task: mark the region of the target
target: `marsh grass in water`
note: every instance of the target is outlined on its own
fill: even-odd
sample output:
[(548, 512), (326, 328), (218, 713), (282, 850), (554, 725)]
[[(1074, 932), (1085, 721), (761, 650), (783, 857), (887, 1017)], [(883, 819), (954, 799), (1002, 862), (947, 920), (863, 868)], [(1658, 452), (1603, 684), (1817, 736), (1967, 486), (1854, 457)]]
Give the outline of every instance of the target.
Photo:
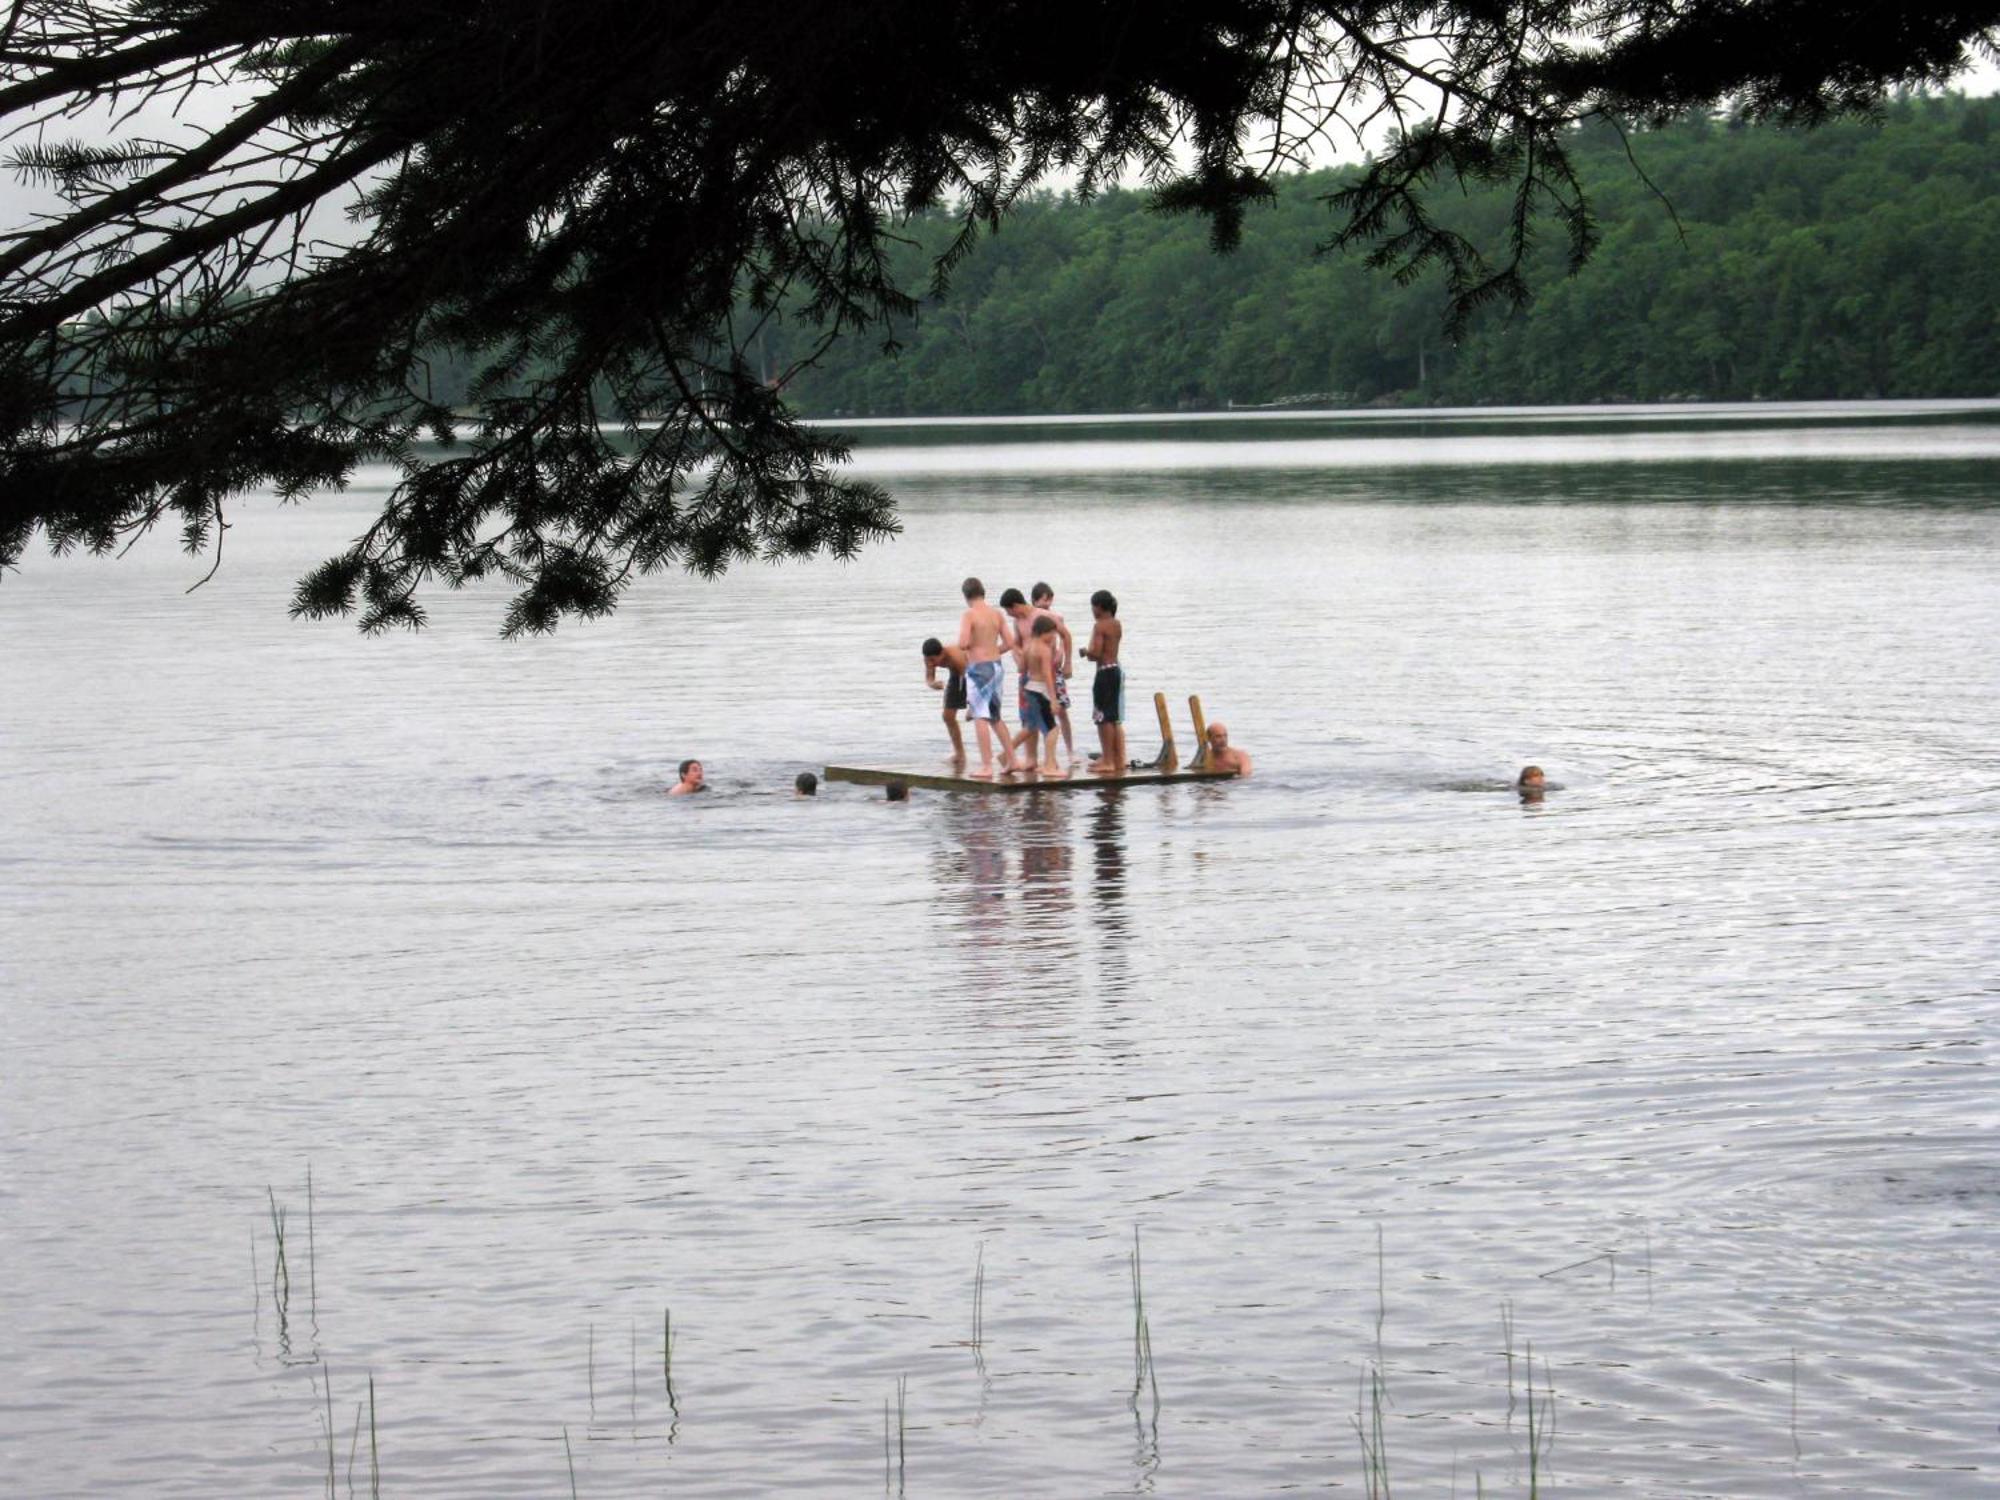
[(893, 1438), (892, 1442), (890, 1397), (884, 1399), (884, 1435), (885, 1491), (891, 1490), (898, 1495), (904, 1494), (906, 1482), (907, 1434), (907, 1375), (899, 1375), (895, 1384)]
[[(1503, 1372), (1505, 1408), (1499, 1427), (1512, 1429), (1518, 1416), (1525, 1423), (1522, 1441), (1515, 1447), (1528, 1500), (1538, 1500), (1550, 1491), (1559, 1406), (1551, 1364), (1519, 1339), (1514, 1303), (1503, 1299), (1499, 1309), (1500, 1348), (1494, 1352)], [(1395, 1492), (1390, 1438), (1396, 1424), (1396, 1409), (1384, 1344), (1388, 1305), (1386, 1237), (1377, 1223), (1373, 1347), (1358, 1376), (1351, 1423), (1359, 1449), (1363, 1493), (1371, 1500), (1392, 1500)], [(1135, 1421), (1140, 1489), (1150, 1489), (1161, 1464), (1160, 1439), (1161, 1402), (1146, 1283), (1142, 1234), (1136, 1225), (1128, 1254), (1133, 1372), (1127, 1403)], [(899, 1496), (906, 1492), (909, 1442), (909, 1375), (901, 1374), (883, 1404), (884, 1490)], [(376, 1381), (370, 1374), (365, 1400), (357, 1402), (345, 1465), (347, 1496), (354, 1497), (361, 1430), (365, 1418), (368, 1441), (365, 1494), (379, 1500), (382, 1478)], [(273, 1305), (286, 1317), (292, 1249), (286, 1208), (267, 1187), (267, 1216), (272, 1237)], [(340, 1467), (332, 1374), (321, 1362), (325, 1385), (314, 1384), (319, 1420), (325, 1423), (324, 1492), (334, 1500)], [(674, 1418), (665, 1442), (673, 1445), (680, 1415), (675, 1360), (679, 1333), (670, 1307), (662, 1307), (660, 1369), (663, 1393)], [(985, 1377), (984, 1243), (975, 1255), (969, 1340), (983, 1381)], [(629, 1404), (633, 1438), (639, 1437), (638, 1332), (635, 1318), (628, 1332)], [(1798, 1452), (1799, 1360), (1796, 1349), (1789, 1352), (1790, 1426), (1795, 1456)], [(593, 1417), (595, 1413), (595, 1322), (586, 1330), (586, 1380)], [(562, 1429), (570, 1494), (579, 1495), (572, 1435), (566, 1423)], [(1475, 1466), (1470, 1475), (1474, 1496), (1489, 1495), (1483, 1473)], [(1611, 1251), (1545, 1275), (1599, 1263), (1612, 1266)], [(309, 1264), (316, 1255), (310, 1209), (307, 1245)], [(1458, 1492), (1457, 1464), (1454, 1460), (1452, 1490)]]
[[(276, 1319), (280, 1361), (287, 1363), (310, 1363), (318, 1361), (317, 1265), (315, 1193), (310, 1163), (306, 1175), (307, 1217), (307, 1262), (305, 1266), (311, 1346), (302, 1354), (294, 1354), (290, 1305), (293, 1291), (293, 1247), (290, 1234), (290, 1208), (276, 1199), (274, 1186), (266, 1184), (266, 1217), (272, 1244), (268, 1292)], [(264, 1294), (254, 1229), (252, 1235), (253, 1286), (260, 1306)]]

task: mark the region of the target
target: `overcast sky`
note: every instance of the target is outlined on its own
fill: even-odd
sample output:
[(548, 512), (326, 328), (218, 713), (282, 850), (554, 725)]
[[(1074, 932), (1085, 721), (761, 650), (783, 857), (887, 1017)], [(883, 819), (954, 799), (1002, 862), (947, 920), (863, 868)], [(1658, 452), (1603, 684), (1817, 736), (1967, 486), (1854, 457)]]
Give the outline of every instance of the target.
[[(172, 114), (141, 115), (127, 122), (122, 132), (126, 136), (151, 134), (171, 141), (224, 122), (241, 93), (229, 85), (220, 85), (181, 97), (181, 107)], [(25, 227), (33, 214), (54, 210), (60, 202), (51, 191), (24, 182), (11, 170), (0, 169), (0, 222), (14, 229)], [(1984, 96), (2000, 91), (2000, 67), (1984, 60), (1955, 81), (1954, 87), (1968, 94)], [(49, 139), (101, 138), (109, 127), (108, 116), (57, 122), (45, 132)], [(319, 232), (338, 235), (343, 225), (338, 214), (318, 214)], [(1354, 159), (1359, 153), (1351, 148), (1325, 160)], [(19, 142), (10, 142), (5, 149), (11, 151)]]

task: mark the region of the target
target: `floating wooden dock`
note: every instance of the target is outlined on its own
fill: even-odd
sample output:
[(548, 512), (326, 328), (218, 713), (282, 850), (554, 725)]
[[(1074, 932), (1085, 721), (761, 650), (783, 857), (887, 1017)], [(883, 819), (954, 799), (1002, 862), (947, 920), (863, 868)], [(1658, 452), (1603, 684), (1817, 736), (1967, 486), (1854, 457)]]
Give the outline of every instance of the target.
[(1234, 773), (1185, 769), (1167, 770), (1155, 767), (1128, 770), (1120, 774), (1102, 775), (1082, 768), (1063, 778), (1046, 778), (1037, 773), (1018, 773), (985, 779), (953, 774), (883, 768), (829, 766), (824, 769), (824, 780), (882, 786), (897, 780), (914, 789), (973, 792), (1063, 791), (1187, 782), (1207, 782), (1233, 779)]
[(1197, 749), (1194, 760), (1184, 769), (1180, 764), (1165, 694), (1155, 692), (1154, 704), (1162, 737), (1161, 751), (1153, 763), (1106, 776), (1087, 769), (1074, 770), (1066, 777), (1047, 778), (1038, 772), (1019, 772), (986, 779), (963, 775), (881, 768), (829, 766), (824, 770), (824, 780), (884, 786), (897, 780), (914, 789), (979, 792), (1013, 792), (1135, 786), (1187, 782), (1209, 782), (1234, 779), (1236, 773), (1204, 769), (1207, 756), (1206, 721), (1199, 697), (1191, 695), (1188, 700)]

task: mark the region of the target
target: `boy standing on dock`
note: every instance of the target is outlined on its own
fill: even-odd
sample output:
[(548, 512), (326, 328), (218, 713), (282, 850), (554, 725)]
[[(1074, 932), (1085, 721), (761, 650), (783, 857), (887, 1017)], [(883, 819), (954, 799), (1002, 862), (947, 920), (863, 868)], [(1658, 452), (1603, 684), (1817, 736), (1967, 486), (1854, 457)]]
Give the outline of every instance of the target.
[(1054, 620), (1060, 643), (1060, 657), (1055, 671), (1056, 715), (1063, 739), (1065, 758), (1074, 761), (1073, 735), (1069, 713), (1070, 703), (1068, 683), (1073, 671), (1074, 641), (1061, 615), (1053, 610), (1054, 593), (1050, 585), (1045, 582), (1037, 582), (1030, 591), (1030, 600), (1038, 614)]
[(992, 736), (998, 734), (1005, 763), (1011, 764), (1015, 744), (1001, 719), (1002, 653), (1018, 648), (1008, 616), (986, 602), (984, 586), (977, 577), (965, 579), (961, 589), (967, 605), (961, 619), (957, 647), (966, 657), (965, 677), (968, 706), (974, 721), (982, 758), (980, 769), (968, 773), (976, 779), (991, 779), (995, 773), (992, 750)]
[(1025, 657), (1022, 726), (1026, 756), (1016, 769), (1035, 771), (1042, 738), (1046, 736), (1047, 752), (1041, 768), (1043, 774), (1054, 779), (1070, 774), (1059, 767), (1056, 753), (1055, 666), (1060, 657), (1059, 629), (1053, 619), (1045, 615), (1035, 620), (1023, 652)]
[[(962, 767), (965, 759), (964, 743), (957, 716), (969, 706), (965, 673), (969, 661), (965, 652), (954, 646), (945, 646), (936, 637), (925, 639), (922, 646), (927, 688), (943, 690), (943, 718), (953, 749), (953, 766)], [(947, 679), (941, 685), (936, 677), (940, 665), (947, 669)]]
[(1093, 717), (1098, 729), (1102, 749), (1095, 768), (1099, 774), (1122, 774), (1127, 765), (1124, 724), (1124, 680), (1119, 658), (1123, 627), (1116, 617), (1117, 601), (1109, 591), (1101, 589), (1092, 594), (1090, 601), (1094, 622), (1092, 636), (1082, 655), (1097, 665), (1092, 687)]

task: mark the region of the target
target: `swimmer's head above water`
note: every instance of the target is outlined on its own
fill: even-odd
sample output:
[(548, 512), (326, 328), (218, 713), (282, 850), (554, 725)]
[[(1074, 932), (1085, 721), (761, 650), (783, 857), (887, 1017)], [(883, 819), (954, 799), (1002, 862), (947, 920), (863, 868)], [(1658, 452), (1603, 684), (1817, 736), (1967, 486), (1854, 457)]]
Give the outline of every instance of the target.
[(1248, 776), (1253, 768), (1251, 758), (1243, 749), (1230, 747), (1228, 728), (1222, 721), (1212, 721), (1206, 725), (1206, 763), (1210, 768), (1233, 773), (1239, 776)]
[(1546, 778), (1543, 769), (1536, 765), (1527, 765), (1522, 768), (1517, 777), (1515, 785), (1520, 790), (1540, 790), (1546, 788)]

